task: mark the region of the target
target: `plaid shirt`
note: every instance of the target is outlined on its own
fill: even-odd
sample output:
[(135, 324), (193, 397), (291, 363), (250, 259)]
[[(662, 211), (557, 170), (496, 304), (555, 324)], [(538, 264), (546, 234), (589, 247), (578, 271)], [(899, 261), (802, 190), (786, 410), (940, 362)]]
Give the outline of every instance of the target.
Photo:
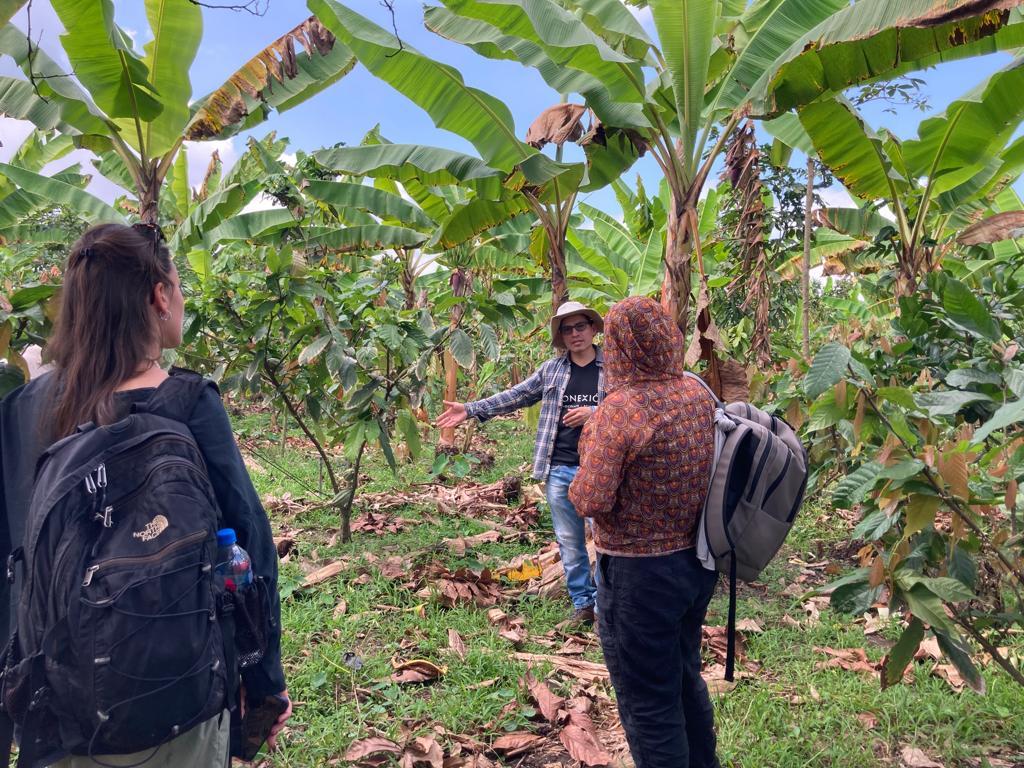
[[(482, 422), (499, 415), (506, 414), (542, 401), (541, 411), (535, 443), (533, 459), (533, 479), (546, 480), (560, 420), (562, 398), (569, 381), (571, 369), (569, 352), (545, 362), (527, 379), (514, 387), (482, 400), (465, 403), (467, 415)], [(603, 353), (601, 347), (596, 347), (596, 359), (599, 373), (598, 380), (598, 403), (604, 398), (604, 388)]]

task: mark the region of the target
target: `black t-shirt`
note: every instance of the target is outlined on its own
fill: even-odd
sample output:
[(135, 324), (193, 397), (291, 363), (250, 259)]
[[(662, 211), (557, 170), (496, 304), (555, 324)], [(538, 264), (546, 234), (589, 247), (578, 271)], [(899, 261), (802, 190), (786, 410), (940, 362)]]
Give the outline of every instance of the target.
[(551, 461), (552, 465), (577, 466), (580, 462), (578, 446), (583, 426), (571, 427), (565, 426), (563, 421), (569, 410), (580, 407), (598, 406), (598, 388), (599, 370), (596, 359), (582, 367), (571, 362), (570, 377), (562, 398), (558, 429), (556, 435)]

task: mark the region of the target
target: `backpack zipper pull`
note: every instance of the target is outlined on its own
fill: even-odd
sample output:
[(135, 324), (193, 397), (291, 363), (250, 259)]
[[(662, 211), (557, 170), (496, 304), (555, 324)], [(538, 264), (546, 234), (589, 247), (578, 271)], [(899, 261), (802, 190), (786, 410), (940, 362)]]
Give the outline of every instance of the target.
[(83, 587), (88, 587), (91, 583), (94, 574), (100, 567), (96, 565), (88, 567), (81, 585)]
[(101, 463), (96, 470), (96, 484), (98, 491), (97, 502), (95, 508), (96, 510), (103, 510), (102, 513), (98, 512), (95, 515), (95, 519), (101, 519), (105, 528), (111, 527), (112, 523), (110, 515), (111, 507), (107, 507), (106, 502), (107, 494), (106, 490), (107, 484), (107, 477), (105, 464)]
[(94, 519), (98, 519), (99, 515), (98, 510), (97, 484), (92, 472), (90, 472), (85, 476), (84, 481), (87, 493), (90, 497), (90, 505), (94, 515)]
[(111, 505), (106, 505), (102, 511), (97, 510), (94, 514), (93, 520), (102, 522), (104, 528), (111, 528), (113, 524), (112, 516), (113, 506)]

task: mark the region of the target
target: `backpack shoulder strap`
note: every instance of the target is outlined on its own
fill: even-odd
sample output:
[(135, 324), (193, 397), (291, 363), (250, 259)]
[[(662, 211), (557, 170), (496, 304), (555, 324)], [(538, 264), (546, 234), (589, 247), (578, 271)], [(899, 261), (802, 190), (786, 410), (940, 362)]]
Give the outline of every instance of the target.
[(715, 393), (703, 378), (693, 372), (685, 371), (685, 375), (686, 377), (696, 381), (703, 387), (712, 398), (717, 408), (723, 408), (725, 404)]
[(193, 371), (182, 368), (172, 367), (169, 378), (161, 384), (147, 401), (133, 405), (133, 413), (149, 413), (171, 419), (185, 424), (206, 388), (211, 387), (220, 395), (216, 383)]

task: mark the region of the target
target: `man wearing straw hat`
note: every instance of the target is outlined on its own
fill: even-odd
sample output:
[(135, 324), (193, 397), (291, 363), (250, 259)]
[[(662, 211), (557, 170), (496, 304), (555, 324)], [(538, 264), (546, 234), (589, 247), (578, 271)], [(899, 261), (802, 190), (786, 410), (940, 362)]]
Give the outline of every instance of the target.
[(453, 427), (471, 417), (483, 422), (495, 416), (510, 413), (540, 401), (542, 405), (533, 458), (533, 479), (544, 482), (554, 530), (564, 568), (568, 592), (574, 607), (573, 620), (581, 624), (593, 625), (596, 591), (585, 541), (585, 526), (568, 497), (568, 489), (579, 468), (578, 442), (583, 428), (603, 396), (603, 356), (600, 348), (592, 343), (595, 335), (604, 329), (601, 314), (580, 303), (571, 301), (562, 304), (551, 319), (551, 335), (553, 346), (562, 353), (545, 362), (528, 379), (509, 389), (485, 399), (466, 403), (444, 401), (445, 409), (437, 421), (439, 428)]

